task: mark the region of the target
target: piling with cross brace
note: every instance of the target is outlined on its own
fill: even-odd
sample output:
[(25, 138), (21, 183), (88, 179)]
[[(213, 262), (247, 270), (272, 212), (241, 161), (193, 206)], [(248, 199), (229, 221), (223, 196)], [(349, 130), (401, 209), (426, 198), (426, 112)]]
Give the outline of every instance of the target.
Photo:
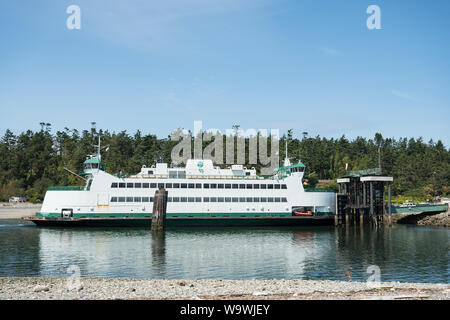
[[(335, 223), (337, 225), (352, 223), (356, 225), (359, 218), (359, 225), (370, 224), (377, 226), (382, 224), (391, 225), (391, 184), (394, 178), (381, 175), (381, 169), (372, 169), (352, 171), (347, 172), (346, 176), (337, 180), (339, 186), (339, 190), (345, 190), (337, 195), (338, 203), (342, 204), (337, 209)], [(387, 183), (388, 194), (387, 209), (386, 206), (385, 187)]]
[(166, 224), (166, 214), (167, 204), (168, 192), (164, 188), (160, 188), (155, 191), (153, 209), (151, 227), (151, 231), (164, 231)]

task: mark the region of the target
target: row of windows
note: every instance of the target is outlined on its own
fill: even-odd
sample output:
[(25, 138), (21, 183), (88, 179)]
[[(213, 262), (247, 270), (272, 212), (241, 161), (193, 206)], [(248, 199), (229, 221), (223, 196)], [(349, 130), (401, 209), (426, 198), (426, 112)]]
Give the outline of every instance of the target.
[[(164, 188), (168, 189), (173, 188), (187, 188), (194, 189), (192, 188), (201, 189), (202, 187), (202, 183), (127, 183), (123, 182), (117, 183), (115, 182), (111, 184), (111, 188)], [(235, 184), (213, 183), (203, 183), (203, 189), (287, 189), (286, 184)]]
[[(287, 202), (287, 198), (283, 197), (202, 197), (168, 197), (168, 202), (230, 202), (253, 202), (257, 203), (262, 202), (262, 203), (271, 202)], [(110, 202), (154, 202), (154, 197), (112, 197)]]

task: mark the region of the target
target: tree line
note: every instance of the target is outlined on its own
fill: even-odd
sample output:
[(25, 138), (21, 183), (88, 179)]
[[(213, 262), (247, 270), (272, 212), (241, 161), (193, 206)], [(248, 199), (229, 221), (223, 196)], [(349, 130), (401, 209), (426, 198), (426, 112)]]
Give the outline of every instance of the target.
[[(7, 129), (0, 142), (0, 201), (6, 201), (12, 196), (22, 196), (32, 201), (42, 200), (48, 187), (62, 185), (83, 185), (84, 181), (64, 169), (78, 172), (87, 155), (96, 153), (97, 138), (100, 134), (103, 147), (109, 145), (108, 152), (102, 151), (102, 159), (107, 165), (107, 172), (114, 173), (120, 172), (133, 174), (139, 172), (143, 164), (150, 166), (160, 162), (171, 163), (171, 151), (178, 141), (172, 141), (169, 136), (161, 139), (152, 134), (143, 135), (139, 130), (132, 135), (123, 130), (119, 133), (93, 129), (80, 131), (67, 128), (52, 134), (51, 124), (41, 123), (42, 127), (40, 131), (28, 130), (17, 135)], [(381, 164), (382, 173), (394, 177), (392, 188), (393, 195), (400, 195), (430, 200), (437, 196), (448, 196), (450, 192), (450, 152), (440, 140), (424, 142), (422, 138), (385, 138), (378, 132), (373, 139), (360, 137), (350, 140), (343, 135), (340, 139), (320, 137), (309, 137), (306, 132), (299, 138), (294, 137), (292, 129), (280, 138), (279, 158), (281, 163), (285, 156), (285, 142), (288, 141), (288, 154), (292, 163), (301, 160), (307, 167), (305, 175), (310, 186), (314, 187), (321, 180), (332, 180), (319, 186), (338, 188), (334, 180), (346, 174), (346, 163), (349, 170), (376, 168)], [(260, 165), (252, 165), (259, 171)], [(205, 146), (212, 142), (204, 141)]]

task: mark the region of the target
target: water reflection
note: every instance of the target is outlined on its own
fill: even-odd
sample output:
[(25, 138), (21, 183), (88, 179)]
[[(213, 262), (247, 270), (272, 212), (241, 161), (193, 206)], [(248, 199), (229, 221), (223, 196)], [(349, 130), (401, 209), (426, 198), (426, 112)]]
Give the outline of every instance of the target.
[(170, 229), (163, 233), (153, 234), (148, 229), (94, 229), (40, 228), (10, 223), (7, 227), (0, 223), (0, 276), (66, 276), (69, 265), (78, 265), (83, 277), (177, 278), (197, 279), (210, 278), (239, 279), (251, 278), (266, 279), (326, 279), (364, 281), (369, 275), (365, 272), (370, 265), (380, 266), (382, 281), (448, 282), (449, 264), (449, 244), (450, 234), (448, 230), (398, 226), (390, 228), (352, 227), (342, 227), (250, 228)]

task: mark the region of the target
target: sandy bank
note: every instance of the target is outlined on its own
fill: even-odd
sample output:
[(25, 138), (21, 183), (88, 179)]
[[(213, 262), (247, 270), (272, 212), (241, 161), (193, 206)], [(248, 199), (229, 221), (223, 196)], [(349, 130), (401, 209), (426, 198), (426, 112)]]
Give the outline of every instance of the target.
[(36, 212), (40, 211), (42, 204), (38, 204), (24, 203), (17, 204), (1, 203), (0, 206), (0, 219), (16, 219), (21, 218), (27, 216), (35, 215)]
[(49, 278), (29, 277), (23, 278), (14, 277), (10, 278), (0, 278), (0, 299), (197, 299), (330, 299), (392, 299), (450, 299), (450, 286), (446, 284), (429, 284), (415, 283), (383, 282), (375, 289), (364, 282), (320, 281), (304, 280), (187, 280), (142, 279), (123, 279), (81, 278), (79, 284), (71, 278)]

